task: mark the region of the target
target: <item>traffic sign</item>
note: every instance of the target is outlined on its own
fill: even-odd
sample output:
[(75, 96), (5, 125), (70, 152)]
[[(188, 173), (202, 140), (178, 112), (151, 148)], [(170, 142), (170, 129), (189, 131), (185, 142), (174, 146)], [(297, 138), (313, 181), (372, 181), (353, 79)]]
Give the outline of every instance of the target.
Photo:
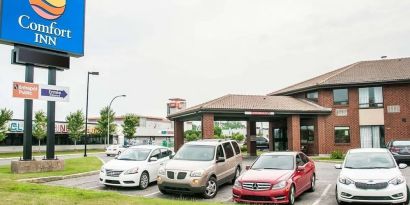
[(20, 82), (13, 82), (13, 97), (18, 98), (39, 100), (48, 101), (69, 102), (69, 88), (67, 87), (48, 85)]

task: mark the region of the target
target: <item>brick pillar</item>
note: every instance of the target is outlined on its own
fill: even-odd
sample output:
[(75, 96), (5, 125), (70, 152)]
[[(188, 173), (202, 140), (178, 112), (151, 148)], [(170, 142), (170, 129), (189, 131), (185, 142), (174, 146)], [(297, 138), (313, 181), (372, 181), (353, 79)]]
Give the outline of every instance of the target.
[(315, 118), (314, 129), (314, 140), (315, 148), (314, 153), (317, 154), (324, 154), (325, 152), (325, 116), (318, 115), (316, 119)]
[(288, 145), (288, 149), (291, 151), (300, 151), (301, 146), (300, 139), (300, 116), (298, 115), (292, 115), (287, 118), (287, 125)]
[(174, 123), (174, 150), (176, 153), (179, 149), (184, 143), (184, 122), (182, 121), (175, 120)]
[(252, 121), (247, 121), (247, 144), (248, 154), (251, 156), (257, 156), (256, 149), (256, 122)]
[(214, 137), (214, 114), (210, 113), (204, 113), (202, 117), (202, 133), (203, 139), (213, 139)]
[(269, 122), (269, 151), (275, 151), (274, 148), (275, 150), (274, 142), (275, 144), (274, 137), (274, 124), (273, 122)]

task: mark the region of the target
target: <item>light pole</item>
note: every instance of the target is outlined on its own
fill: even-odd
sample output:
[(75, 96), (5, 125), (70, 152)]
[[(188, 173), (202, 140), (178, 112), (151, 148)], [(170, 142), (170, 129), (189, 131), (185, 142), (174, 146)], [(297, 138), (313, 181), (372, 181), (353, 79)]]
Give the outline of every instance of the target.
[(122, 97), (126, 97), (126, 95), (117, 95), (119, 96), (115, 96), (111, 101), (108, 108), (107, 113), (107, 123), (108, 121), (107, 126), (107, 147), (109, 146), (109, 142), (110, 130), (110, 112), (111, 106), (113, 102), (116, 98)]
[(89, 93), (89, 81), (90, 75), (99, 75), (99, 72), (88, 72), (87, 79), (87, 89), (86, 104), (86, 108), (85, 131), (84, 149), (84, 157), (87, 157), (87, 147), (88, 131), (88, 109)]

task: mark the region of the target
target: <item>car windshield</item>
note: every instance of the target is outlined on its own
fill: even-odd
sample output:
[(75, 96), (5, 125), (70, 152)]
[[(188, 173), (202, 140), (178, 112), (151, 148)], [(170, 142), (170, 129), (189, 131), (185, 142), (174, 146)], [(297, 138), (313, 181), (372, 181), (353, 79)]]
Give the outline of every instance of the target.
[(386, 169), (393, 168), (395, 167), (395, 163), (390, 154), (386, 152), (386, 153), (377, 152), (373, 153), (367, 152), (365, 153), (351, 153), (346, 156), (345, 167), (345, 168), (354, 169)]
[(410, 141), (394, 141), (393, 144), (393, 146), (410, 146)]
[(288, 155), (263, 155), (259, 157), (257, 161), (253, 164), (252, 169), (268, 169), (287, 170), (293, 170), (294, 168), (294, 156)]
[(116, 158), (118, 159), (116, 160), (121, 160), (138, 161), (145, 161), (148, 157), (151, 151), (151, 149), (143, 149), (135, 148), (131, 148), (126, 150)]
[(197, 145), (185, 145), (177, 152), (173, 159), (175, 160), (179, 160), (198, 161), (210, 161), (214, 159), (215, 151), (215, 146)]

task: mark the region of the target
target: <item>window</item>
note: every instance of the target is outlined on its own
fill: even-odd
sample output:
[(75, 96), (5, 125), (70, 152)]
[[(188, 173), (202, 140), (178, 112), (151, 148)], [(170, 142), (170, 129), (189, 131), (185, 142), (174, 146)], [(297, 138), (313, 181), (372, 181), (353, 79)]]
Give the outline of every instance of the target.
[(306, 94), (306, 98), (312, 101), (313, 101), (317, 102), (318, 100), (318, 91), (314, 91), (316, 92), (310, 92)]
[(384, 126), (361, 126), (360, 129), (361, 147), (364, 148), (378, 148), (385, 147), (384, 128)]
[(335, 143), (350, 143), (350, 127), (335, 127)]
[(226, 159), (228, 159), (234, 156), (234, 152), (232, 147), (230, 143), (228, 142), (227, 142), (223, 144), (223, 147), (225, 151), (226, 155)]
[(302, 160), (305, 164), (309, 162), (309, 161), (308, 157), (304, 154), (303, 153), (299, 153), (300, 156)]
[(359, 107), (362, 108), (378, 108), (383, 107), (383, 96), (382, 87), (370, 87), (366, 88), (359, 88)]
[(219, 145), (217, 149), (216, 158), (216, 159), (221, 158), (219, 157), (225, 158), (225, 156), (221, 145)]
[(313, 144), (314, 140), (314, 126), (312, 125), (306, 125), (302, 126), (301, 126), (300, 130), (301, 136), (301, 143), (302, 145)]
[(334, 105), (348, 105), (348, 89), (334, 89), (333, 92), (333, 97)]
[(303, 161), (299, 155), (296, 155), (296, 165), (299, 166), (304, 166), (305, 163)]
[(161, 158), (164, 158), (169, 156), (173, 153), (171, 152), (173, 151), (165, 149), (161, 149)]
[(157, 149), (153, 151), (151, 155), (151, 159), (152, 157), (156, 157), (158, 159), (162, 158), (160, 157), (161, 155), (161, 153), (159, 149)]
[(240, 154), (240, 149), (238, 144), (234, 141), (232, 141), (232, 144), (236, 153), (236, 154)]

